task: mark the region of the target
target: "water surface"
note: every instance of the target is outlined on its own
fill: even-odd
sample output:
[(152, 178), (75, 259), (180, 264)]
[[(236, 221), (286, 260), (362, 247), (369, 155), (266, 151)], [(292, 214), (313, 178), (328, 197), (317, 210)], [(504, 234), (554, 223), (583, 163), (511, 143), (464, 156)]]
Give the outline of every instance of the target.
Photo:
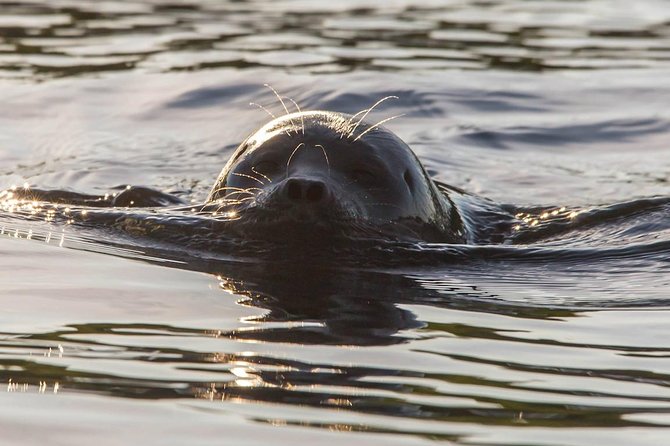
[(10, 444), (119, 444), (251, 444), (313, 442), (328, 444), (665, 445), (670, 417), (669, 234), (670, 111), (670, 11), (664, 1), (525, 2), (393, 1), (382, 6), (354, 0), (328, 3), (297, 1), (88, 1), (0, 2), (0, 187), (29, 185), (104, 194), (132, 184), (149, 186), (200, 203), (236, 145), (269, 118), (250, 101), (283, 112), (264, 82), (296, 100), (302, 108), (355, 113), (385, 96), (396, 95), (369, 119), (406, 114), (387, 125), (415, 150), (434, 179), (519, 211), (516, 237), (475, 246), (424, 246), (391, 251), (392, 262), (367, 262), (366, 258), (340, 266), (294, 262), (276, 262), (158, 243), (150, 238), (17, 216), (5, 207), (0, 215), (0, 306), (0, 377), (7, 385), (0, 411), (0, 428)]

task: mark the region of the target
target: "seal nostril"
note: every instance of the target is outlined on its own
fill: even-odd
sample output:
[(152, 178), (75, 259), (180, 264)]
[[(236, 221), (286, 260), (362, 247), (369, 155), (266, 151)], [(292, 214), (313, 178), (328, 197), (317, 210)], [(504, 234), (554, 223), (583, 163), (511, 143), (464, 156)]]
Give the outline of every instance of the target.
[(298, 183), (294, 181), (290, 181), (287, 186), (287, 195), (289, 199), (294, 200), (301, 200), (302, 198), (302, 189), (299, 183)]
[(306, 198), (308, 201), (315, 202), (321, 201), (324, 195), (324, 185), (316, 183), (318, 184), (313, 184), (308, 187), (306, 193)]
[(289, 200), (295, 202), (316, 203), (323, 201), (327, 194), (326, 185), (319, 181), (297, 178), (299, 179), (289, 179), (285, 184), (283, 191), (284, 196)]

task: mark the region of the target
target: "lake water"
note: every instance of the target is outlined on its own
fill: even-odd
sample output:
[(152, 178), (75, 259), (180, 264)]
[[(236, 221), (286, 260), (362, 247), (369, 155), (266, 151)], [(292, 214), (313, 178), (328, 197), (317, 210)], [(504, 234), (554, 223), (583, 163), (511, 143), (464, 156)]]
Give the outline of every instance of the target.
[(419, 0), (312, 2), (304, 0), (252, 1), (175, 0), (171, 1), (0, 0), (0, 188), (28, 185), (102, 194), (130, 185), (144, 185), (202, 203), (222, 166), (240, 141), (269, 119), (252, 101), (283, 112), (266, 83), (298, 102), (304, 108), (354, 113), (389, 95), (399, 96), (371, 113), (372, 122), (403, 113), (387, 125), (413, 148), (434, 179), (518, 210), (518, 235), (497, 243), (482, 241), (470, 246), (423, 245), (409, 251), (389, 251), (392, 262), (369, 265), (364, 258), (339, 266), (305, 262), (270, 262), (219, 251), (160, 246), (151, 238), (18, 216), (5, 206), (0, 214), (0, 403), (0, 443), (28, 445), (142, 444), (181, 445), (294, 443), (384, 445), (666, 445), (670, 440), (670, 8), (666, 0), (496, 1)]

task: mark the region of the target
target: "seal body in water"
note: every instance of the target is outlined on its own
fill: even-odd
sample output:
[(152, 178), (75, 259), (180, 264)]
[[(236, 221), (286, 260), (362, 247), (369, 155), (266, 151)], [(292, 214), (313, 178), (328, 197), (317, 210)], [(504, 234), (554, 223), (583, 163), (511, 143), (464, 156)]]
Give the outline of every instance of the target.
[[(637, 218), (643, 210), (653, 213), (668, 206), (669, 197), (657, 197), (585, 209), (573, 207), (540, 206), (526, 207), (498, 203), (431, 180), (415, 155), (401, 139), (384, 128), (353, 116), (326, 111), (292, 112), (272, 120), (243, 141), (224, 167), (204, 203), (187, 205), (181, 198), (142, 186), (122, 186), (114, 193), (102, 196), (82, 194), (65, 190), (40, 190), (26, 186), (0, 192), (0, 217), (16, 217), (26, 220), (56, 221), (96, 228), (109, 228), (159, 241), (206, 250), (249, 252), (286, 252), (285, 247), (300, 244), (317, 249), (296, 249), (291, 251), (313, 259), (318, 248), (330, 247), (322, 252), (327, 256), (353, 248), (356, 254), (369, 245), (379, 252), (385, 241), (410, 243), (413, 250), (418, 242), (480, 245), (529, 243), (622, 218)], [(363, 111), (365, 117), (374, 106)], [(13, 233), (18, 236), (21, 228), (16, 228)], [(425, 245), (416, 252), (426, 252)], [(25, 232), (34, 238), (32, 229)], [(271, 241), (259, 245), (256, 241)]]
[(400, 138), (385, 128), (360, 121), (357, 117), (326, 111), (311, 111), (289, 114), (272, 120), (250, 136), (239, 146), (221, 172), (207, 199), (221, 214), (240, 219), (238, 229), (251, 236), (324, 235), (364, 235), (433, 242), (462, 243), (465, 239), (463, 223), (453, 203), (447, 194), (441, 192), (429, 177), (416, 156)]
[[(114, 195), (96, 196), (66, 191), (18, 190), (10, 193), (12, 200), (21, 198), (82, 207), (84, 212), (69, 209), (65, 217), (75, 223), (78, 215), (83, 223), (138, 229), (143, 234), (161, 234), (181, 240), (191, 234), (259, 240), (320, 242), (327, 239), (376, 239), (446, 243), (464, 243), (467, 237), (463, 221), (447, 190), (439, 188), (429, 177), (416, 156), (399, 137), (377, 124), (372, 125), (357, 117), (328, 111), (311, 111), (288, 114), (270, 121), (242, 142), (222, 170), (205, 203), (199, 206), (187, 206), (179, 198), (145, 187), (129, 186)], [(126, 208), (154, 208), (167, 206), (164, 211), (153, 210), (145, 216)], [(115, 208), (87, 213), (85, 208)], [(179, 211), (194, 218), (173, 217)], [(215, 218), (202, 220), (201, 216)]]

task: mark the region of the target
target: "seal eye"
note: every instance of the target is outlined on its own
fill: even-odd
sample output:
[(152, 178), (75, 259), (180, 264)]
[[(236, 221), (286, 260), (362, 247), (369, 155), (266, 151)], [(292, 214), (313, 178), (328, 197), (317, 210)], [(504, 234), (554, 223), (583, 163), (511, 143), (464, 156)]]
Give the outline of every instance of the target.
[(354, 169), (351, 175), (353, 180), (363, 186), (370, 186), (374, 184), (376, 180), (375, 175), (371, 172), (367, 170), (363, 169)]
[(253, 168), (256, 171), (264, 174), (268, 174), (276, 172), (280, 166), (276, 162), (269, 160), (262, 160), (254, 165)]

